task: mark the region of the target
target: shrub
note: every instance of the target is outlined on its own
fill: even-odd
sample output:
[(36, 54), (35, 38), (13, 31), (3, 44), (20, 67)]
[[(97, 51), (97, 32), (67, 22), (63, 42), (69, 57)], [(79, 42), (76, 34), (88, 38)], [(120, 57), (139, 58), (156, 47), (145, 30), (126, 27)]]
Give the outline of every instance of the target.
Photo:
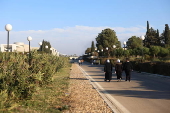
[(53, 74), (61, 69), (61, 68), (65, 67), (70, 66), (68, 58), (64, 57), (61, 57), (53, 56), (50, 54), (39, 54), (35, 51), (31, 53), (31, 59), (30, 57), (31, 65), (28, 64), (29, 59), (27, 55), (22, 54), (18, 53), (0, 53), (0, 61), (1, 59), (0, 68), (0, 96), (4, 97), (3, 98), (3, 99), (4, 100), (0, 99), (1, 104), (0, 105), (0, 109), (2, 109), (5, 107), (9, 108), (13, 103), (6, 104), (9, 102), (15, 101), (14, 103), (24, 99), (28, 99), (31, 98), (34, 93), (37, 89), (37, 88), (50, 83), (53, 81)]

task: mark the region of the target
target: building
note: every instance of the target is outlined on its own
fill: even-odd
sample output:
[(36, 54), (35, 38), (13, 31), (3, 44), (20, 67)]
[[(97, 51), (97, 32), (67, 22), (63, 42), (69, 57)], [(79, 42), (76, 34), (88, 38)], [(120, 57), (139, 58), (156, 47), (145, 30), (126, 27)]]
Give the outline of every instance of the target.
[[(29, 45), (25, 44), (22, 42), (14, 42), (14, 44), (9, 44), (9, 52), (29, 52)], [(7, 44), (1, 44), (0, 47), (0, 52), (7, 52)], [(30, 50), (37, 50), (40, 48), (38, 47), (30, 47)]]
[(59, 56), (59, 52), (57, 52), (57, 50), (55, 48), (51, 47), (50, 50), (51, 50), (53, 55)]
[[(14, 42), (14, 44), (9, 44), (9, 52), (24, 52), (22, 53), (26, 52), (29, 52), (29, 45), (25, 44), (22, 42)], [(7, 44), (0, 44), (0, 52), (7, 52)], [(52, 47), (52, 48), (49, 49), (51, 50), (53, 55), (59, 56), (59, 51), (58, 53), (56, 49)], [(31, 52), (33, 50), (37, 50), (40, 48), (38, 47), (30, 47)]]

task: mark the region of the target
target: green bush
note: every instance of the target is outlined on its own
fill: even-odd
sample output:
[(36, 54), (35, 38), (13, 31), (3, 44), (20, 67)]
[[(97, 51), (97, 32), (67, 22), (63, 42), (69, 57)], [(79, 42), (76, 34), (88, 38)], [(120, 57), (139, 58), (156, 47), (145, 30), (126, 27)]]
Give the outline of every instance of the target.
[(53, 56), (50, 54), (39, 54), (35, 51), (31, 53), (31, 57), (30, 60), (31, 64), (29, 66), (28, 60), (29, 62), (29, 57), (26, 55), (19, 53), (11, 53), (13, 52), (7, 53), (0, 53), (0, 96), (4, 98), (0, 100), (1, 104), (0, 105), (0, 110), (5, 109), (3, 108), (8, 108), (12, 107), (13, 104), (18, 102), (18, 101), (26, 99), (30, 99), (34, 93), (37, 89), (37, 88), (50, 83), (53, 81), (53, 77), (54, 73), (58, 71), (62, 68), (65, 67), (70, 66), (68, 58), (64, 57), (61, 57)]
[(158, 62), (145, 62), (143, 63), (141, 62), (134, 61), (132, 62), (134, 70), (139, 71), (151, 73), (155, 74), (159, 74), (163, 75), (170, 76), (170, 63)]

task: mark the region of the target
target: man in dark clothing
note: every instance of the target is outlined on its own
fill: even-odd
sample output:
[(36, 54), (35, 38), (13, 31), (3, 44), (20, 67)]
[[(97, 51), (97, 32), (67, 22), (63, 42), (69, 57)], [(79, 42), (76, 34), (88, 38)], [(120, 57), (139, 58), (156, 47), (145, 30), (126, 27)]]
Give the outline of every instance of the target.
[(111, 63), (110, 64), (110, 60), (107, 60), (107, 61), (104, 67), (105, 77), (104, 81), (105, 79), (105, 81), (109, 80), (109, 83), (112, 78), (112, 69), (113, 67)]
[(115, 72), (117, 76), (117, 80), (120, 81), (121, 81), (122, 77), (122, 73), (123, 69), (122, 62), (121, 64), (119, 59), (118, 59), (116, 64), (115, 67)]
[(133, 69), (132, 65), (129, 61), (129, 58), (126, 58), (126, 61), (123, 66), (123, 70), (125, 71), (126, 76), (126, 80), (125, 81), (129, 80), (130, 83), (131, 77), (131, 71), (133, 71)]

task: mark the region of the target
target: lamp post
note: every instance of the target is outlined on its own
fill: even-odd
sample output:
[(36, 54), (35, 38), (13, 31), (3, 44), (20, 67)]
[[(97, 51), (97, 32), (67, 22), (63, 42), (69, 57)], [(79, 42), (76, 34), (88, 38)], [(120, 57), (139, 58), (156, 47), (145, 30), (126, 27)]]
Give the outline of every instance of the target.
[(101, 51), (97, 50), (98, 54), (98, 58), (100, 56), (99, 53)]
[(46, 44), (45, 49), (46, 47), (46, 53), (48, 53), (47, 48), (48, 50), (48, 46)]
[(6, 24), (5, 28), (7, 32), (8, 36), (7, 37), (7, 52), (9, 52), (9, 31), (13, 30), (12, 29), (12, 26), (10, 24)]
[(31, 60), (30, 57), (31, 59), (30, 48), (30, 42), (32, 39), (32, 37), (30, 36), (28, 36), (27, 39), (29, 42), (29, 65), (31, 65)]
[(40, 47), (40, 51), (42, 51), (42, 42), (39, 42)]
[(50, 48), (51, 55), (53, 52), (52, 50), (54, 49)]
[(48, 49), (48, 46), (46, 44), (45, 48)]
[(124, 51), (126, 46), (126, 41), (123, 42), (124, 47)]
[(109, 53), (108, 49), (110, 48), (106, 47), (108, 57), (109, 57)]
[(113, 45), (114, 50), (116, 47), (116, 45)]
[(102, 55), (103, 57), (103, 49), (101, 49)]
[(142, 61), (144, 57), (143, 56), (143, 40), (146, 38), (143, 36), (144, 35), (140, 36), (140, 38), (142, 41), (141, 45), (142, 43)]

